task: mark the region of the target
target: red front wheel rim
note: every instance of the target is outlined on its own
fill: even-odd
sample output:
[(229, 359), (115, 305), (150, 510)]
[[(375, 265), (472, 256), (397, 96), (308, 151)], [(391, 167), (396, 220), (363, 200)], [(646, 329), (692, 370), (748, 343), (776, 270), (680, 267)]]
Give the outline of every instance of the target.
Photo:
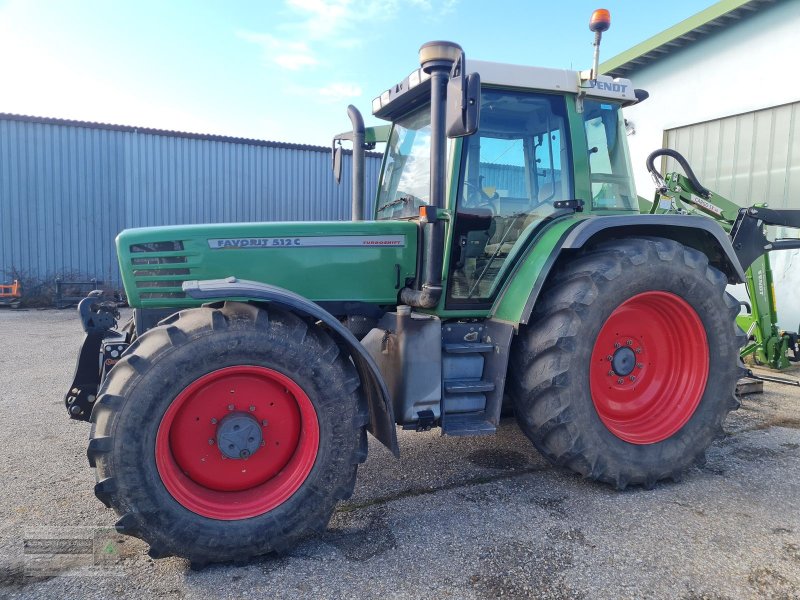
[[(200, 377), (179, 393), (162, 418), (156, 437), (155, 452), (157, 470), (167, 490), (182, 506), (202, 516), (223, 520), (245, 519), (263, 514), (281, 505), (299, 489), (313, 468), (319, 447), (319, 425), (315, 409), (308, 396), (292, 379), (281, 373), (265, 367), (242, 365), (223, 368)], [(235, 459), (225, 455), (229, 447), (225, 441), (231, 423), (242, 423), (253, 434), (242, 443), (252, 442), (248, 450)], [(219, 447), (225, 444), (225, 452)]]
[(595, 342), (590, 364), (590, 391), (597, 414), (609, 431), (624, 441), (640, 445), (657, 443), (670, 438), (687, 423), (695, 412), (705, 391), (709, 370), (709, 352), (707, 338), (701, 319), (693, 308), (682, 298), (669, 292), (651, 291), (633, 296), (615, 309), (603, 325)]

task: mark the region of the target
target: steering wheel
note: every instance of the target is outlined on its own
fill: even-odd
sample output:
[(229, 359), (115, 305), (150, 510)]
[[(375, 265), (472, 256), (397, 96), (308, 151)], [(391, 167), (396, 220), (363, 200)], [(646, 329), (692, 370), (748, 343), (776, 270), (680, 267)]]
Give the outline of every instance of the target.
[(465, 192), (463, 206), (469, 208), (485, 208), (490, 210), (494, 216), (497, 212), (494, 202), (500, 196), (495, 192), (494, 196), (489, 196), (484, 190), (482, 186), (465, 180), (464, 182)]

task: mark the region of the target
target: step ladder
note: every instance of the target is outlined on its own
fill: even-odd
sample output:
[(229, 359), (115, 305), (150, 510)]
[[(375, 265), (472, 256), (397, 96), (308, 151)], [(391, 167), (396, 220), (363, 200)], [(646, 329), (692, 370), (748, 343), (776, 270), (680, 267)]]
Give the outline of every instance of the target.
[[(494, 344), (479, 341), (479, 332), (472, 336), (470, 331), (465, 335), (461, 335), (465, 328), (459, 324), (455, 335), (448, 335), (445, 331), (442, 347), (442, 378), (441, 425), (443, 434), (452, 436), (485, 435), (496, 433), (496, 426), (486, 417), (487, 394), (495, 389), (494, 382), (483, 379), (485, 355), (494, 351)], [(475, 337), (475, 341), (464, 341), (463, 337)], [(453, 334), (453, 325), (449, 331)], [(452, 338), (461, 338), (456, 341)]]

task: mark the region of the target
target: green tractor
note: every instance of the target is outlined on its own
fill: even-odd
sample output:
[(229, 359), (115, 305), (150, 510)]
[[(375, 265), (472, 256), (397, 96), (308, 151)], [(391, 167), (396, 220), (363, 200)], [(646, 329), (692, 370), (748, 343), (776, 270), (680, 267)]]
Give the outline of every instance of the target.
[[(354, 221), (330, 222), (212, 224), (125, 230), (117, 238), (118, 257), (133, 320), (118, 329), (116, 307), (96, 292), (79, 304), (86, 336), (65, 405), (71, 417), (92, 422), (87, 456), (97, 475), (96, 496), (120, 515), (117, 530), (148, 542), (152, 557), (180, 555), (199, 565), (280, 551), (326, 526), (337, 502), (352, 495), (358, 464), (366, 460), (368, 432), (398, 456), (397, 428), (462, 436), (495, 434), (506, 397), (524, 433), (546, 458), (587, 478), (622, 488), (674, 479), (703, 458), (729, 411), (739, 405), (734, 394), (745, 337), (735, 322), (740, 306), (724, 289), (746, 277), (728, 233), (704, 216), (639, 214), (621, 109), (647, 97), (627, 80), (597, 75), (597, 68), (582, 72), (473, 61), (468, 66), (459, 45), (432, 41), (420, 49), (420, 68), (373, 100), (373, 114), (392, 123), (390, 128), (367, 128), (352, 107), (353, 132), (337, 137), (354, 141)], [(387, 143), (372, 215), (363, 221), (363, 148), (384, 139)], [(595, 19), (596, 42), (608, 23)]]

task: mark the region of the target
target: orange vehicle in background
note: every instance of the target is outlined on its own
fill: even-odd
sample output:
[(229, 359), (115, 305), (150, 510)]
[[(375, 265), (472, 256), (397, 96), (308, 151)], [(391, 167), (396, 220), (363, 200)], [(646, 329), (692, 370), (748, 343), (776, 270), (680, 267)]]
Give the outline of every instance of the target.
[(0, 305), (7, 305), (13, 308), (17, 308), (21, 305), (22, 291), (21, 286), (18, 280), (13, 280), (10, 285), (0, 284)]

